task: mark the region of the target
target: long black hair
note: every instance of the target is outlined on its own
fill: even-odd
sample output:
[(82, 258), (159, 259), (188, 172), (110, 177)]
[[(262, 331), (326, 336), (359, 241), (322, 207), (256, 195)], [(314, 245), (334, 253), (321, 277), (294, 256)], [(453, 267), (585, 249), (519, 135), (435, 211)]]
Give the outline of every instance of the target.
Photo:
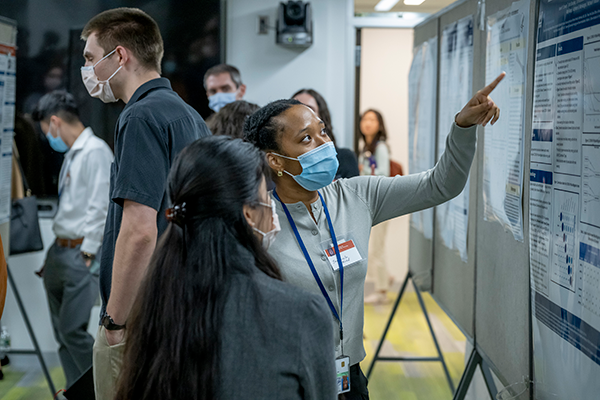
[(366, 144), (366, 138), (363, 132), (360, 132), (362, 136), (363, 140), (365, 140), (365, 146), (363, 151), (368, 151), (374, 154), (376, 148), (379, 141), (385, 141), (387, 138), (387, 133), (382, 115), (380, 112), (374, 109), (367, 109), (361, 116), (361, 121), (365, 116), (366, 114), (370, 112), (374, 113), (377, 118), (379, 126), (379, 130), (370, 144)]
[[(266, 162), (261, 152), (250, 143), (224, 136), (211, 136), (197, 141), (185, 148), (175, 160), (167, 182), (171, 202), (179, 211), (160, 239), (129, 317), (123, 363), (116, 399), (120, 400), (179, 399), (212, 399), (216, 396), (220, 367), (220, 334), (224, 304), (233, 272), (252, 273), (257, 268), (272, 278), (281, 279), (280, 271), (253, 233), (243, 214), (243, 205), (255, 206), (259, 201), (259, 190), (266, 168)], [(249, 255), (254, 258), (254, 263), (248, 261)]]
[(331, 140), (336, 145), (335, 137), (333, 132), (333, 128), (331, 119), (331, 115), (326, 101), (318, 92), (313, 89), (309, 89), (305, 88), (298, 91), (291, 97), (294, 98), (301, 94), (305, 94), (309, 95), (314, 98), (318, 108), (319, 118), (324, 122), (326, 132)]

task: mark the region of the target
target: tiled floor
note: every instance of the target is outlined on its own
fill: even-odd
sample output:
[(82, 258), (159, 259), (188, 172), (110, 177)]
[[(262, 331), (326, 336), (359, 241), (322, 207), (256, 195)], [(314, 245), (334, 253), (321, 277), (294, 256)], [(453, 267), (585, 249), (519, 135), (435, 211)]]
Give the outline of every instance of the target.
[[(438, 362), (378, 362), (375, 367), (369, 383), (370, 396), (371, 400), (437, 400), (452, 399), (451, 393), (441, 366)], [(406, 291), (382, 350), (382, 355), (397, 356), (435, 356), (435, 348), (414, 292)], [(4, 380), (0, 381), (0, 400), (29, 400), (52, 399), (50, 392), (35, 356), (11, 355), (11, 364), (3, 369), (5, 375)], [(423, 295), (432, 323), (452, 377), (456, 386), (464, 368), (465, 338), (452, 322), (428, 294)], [(394, 302), (386, 305), (365, 307), (365, 346), (368, 356), (361, 365), (366, 373)], [(65, 380), (56, 355), (45, 355), (57, 390), (64, 387)]]

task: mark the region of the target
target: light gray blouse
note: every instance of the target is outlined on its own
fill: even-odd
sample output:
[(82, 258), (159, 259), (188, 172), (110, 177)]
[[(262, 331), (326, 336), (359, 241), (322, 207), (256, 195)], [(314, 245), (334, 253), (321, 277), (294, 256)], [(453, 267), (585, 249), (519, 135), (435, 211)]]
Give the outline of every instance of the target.
[[(395, 177), (365, 176), (339, 180), (320, 190), (329, 211), (339, 244), (343, 240), (353, 240), (362, 260), (344, 268), (344, 294), (342, 316), (344, 331), (344, 355), (349, 356), (351, 366), (365, 359), (363, 343), (364, 304), (364, 285), (367, 268), (368, 246), (371, 227), (384, 221), (443, 203), (458, 195), (465, 186), (476, 147), (476, 127), (461, 128), (453, 124), (446, 143), (446, 150), (435, 167), (423, 173)], [(317, 224), (313, 220), (303, 202), (286, 205), (298, 229), (322, 282), (338, 312), (340, 304), (340, 271), (334, 271), (326, 257), (323, 248), (328, 247), (331, 236), (320, 199), (310, 205)], [(277, 211), (281, 226), (281, 231), (269, 249), (270, 255), (275, 258), (282, 272), (285, 281), (319, 295), (325, 301), (308, 265), (281, 204), (276, 200)], [(341, 355), (338, 321), (331, 312), (331, 320), (335, 333), (336, 357)]]

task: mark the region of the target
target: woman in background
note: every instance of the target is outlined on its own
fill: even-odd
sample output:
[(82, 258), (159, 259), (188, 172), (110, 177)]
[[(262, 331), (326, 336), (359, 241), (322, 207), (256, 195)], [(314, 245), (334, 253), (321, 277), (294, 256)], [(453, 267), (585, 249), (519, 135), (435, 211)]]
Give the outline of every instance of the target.
[(160, 239), (128, 321), (122, 371), (116, 400), (241, 399), (334, 399), (336, 395), (333, 335), (329, 312), (320, 297), (281, 281), (281, 271), (266, 251), (274, 239), (279, 226), (273, 203), (267, 193), (264, 175), (266, 165), (264, 156), (252, 144), (223, 136), (212, 136), (197, 141), (186, 147), (176, 159), (169, 176), (168, 191), (173, 207), (167, 210), (170, 225)]
[[(390, 155), (389, 148), (386, 142), (387, 134), (384, 122), (381, 113), (373, 109), (369, 109), (362, 114), (360, 121), (360, 131), (365, 144), (359, 156), (359, 166), (361, 175), (390, 176)], [(389, 302), (387, 292), (391, 284), (385, 261), (385, 242), (388, 224), (384, 222), (372, 228), (369, 246), (369, 267), (367, 271), (367, 280), (375, 280), (375, 292), (364, 297), (365, 304), (384, 304)]]
[(359, 168), (355, 154), (349, 149), (337, 147), (332, 125), (331, 120), (331, 116), (325, 99), (316, 91), (312, 89), (301, 89), (292, 96), (293, 99), (297, 100), (312, 109), (315, 113), (324, 123), (326, 132), (333, 143), (337, 152), (337, 157), (339, 164), (339, 168), (337, 173), (335, 179), (346, 178), (350, 178), (359, 175)]
[(243, 127), (246, 117), (252, 114), (260, 108), (258, 105), (241, 100), (239, 100), (228, 104), (221, 108), (219, 112), (212, 115), (206, 122), (208, 127), (214, 135), (221, 135), (230, 136), (236, 138), (243, 138)]

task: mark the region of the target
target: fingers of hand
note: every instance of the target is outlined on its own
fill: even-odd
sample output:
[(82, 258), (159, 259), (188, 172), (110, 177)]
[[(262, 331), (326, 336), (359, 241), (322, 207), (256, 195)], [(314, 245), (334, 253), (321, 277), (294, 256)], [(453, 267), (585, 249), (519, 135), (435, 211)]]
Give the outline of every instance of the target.
[(500, 109), (497, 107), (495, 107), (495, 112), (493, 120), (491, 122), (492, 126), (493, 125), (498, 121), (500, 113)]
[(482, 124), (484, 126), (486, 126), (488, 122), (492, 119), (496, 112), (495, 106), (494, 108), (490, 109), (487, 114), (486, 114)]
[(504, 78), (506, 75), (505, 71), (504, 73), (503, 71), (498, 77), (487, 86), (479, 92), (487, 96), (491, 93)]

